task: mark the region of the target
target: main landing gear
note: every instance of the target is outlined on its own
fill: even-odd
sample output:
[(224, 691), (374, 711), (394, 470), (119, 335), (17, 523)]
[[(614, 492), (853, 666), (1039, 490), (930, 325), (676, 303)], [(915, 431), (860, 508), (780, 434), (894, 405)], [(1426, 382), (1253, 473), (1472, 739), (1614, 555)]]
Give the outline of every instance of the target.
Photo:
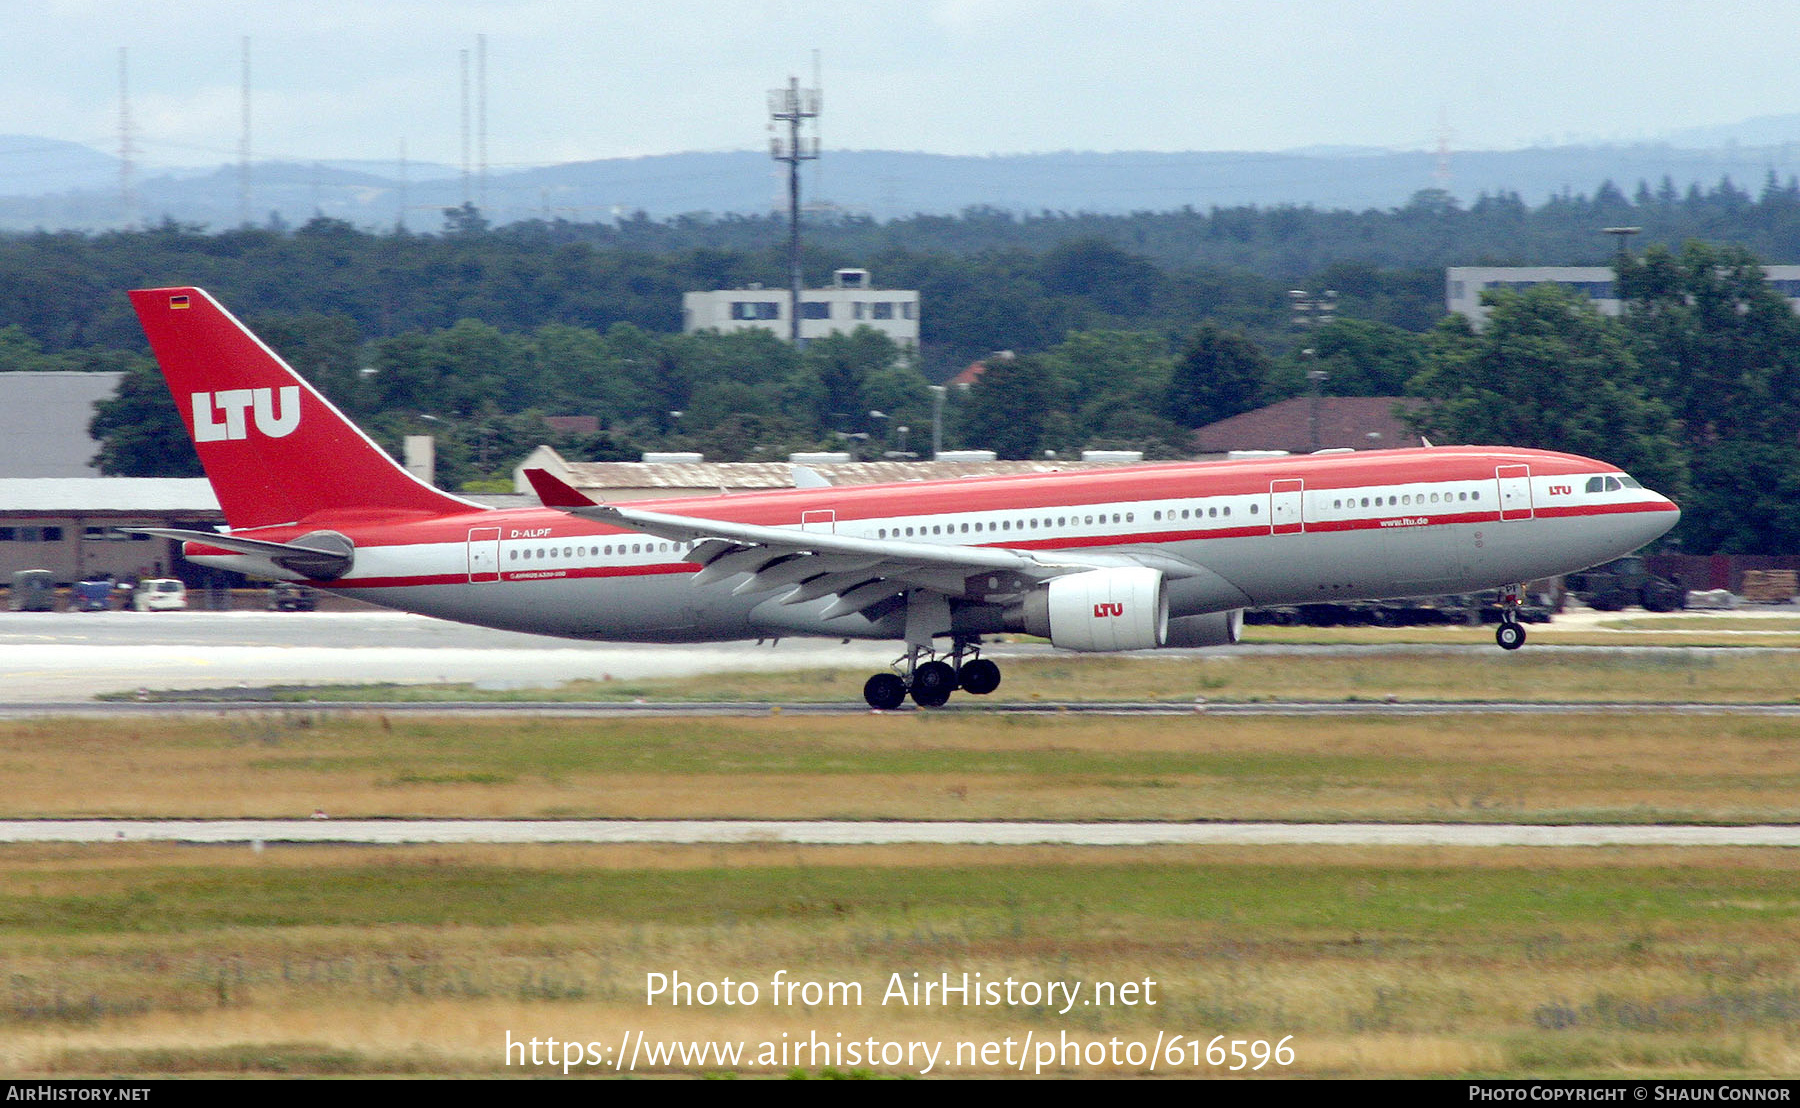
[(1501, 648), (1509, 651), (1516, 650), (1524, 645), (1527, 637), (1525, 629), (1520, 622), (1518, 613), (1523, 601), (1523, 586), (1515, 585), (1502, 589), (1500, 598), (1501, 612), (1501, 621), (1496, 630), (1496, 641)]
[(975, 695), (986, 695), (996, 690), (1002, 680), (998, 664), (979, 656), (979, 642), (958, 642), (951, 653), (940, 658), (928, 647), (912, 646), (896, 664), (904, 673), (877, 673), (865, 683), (864, 696), (871, 708), (885, 711), (899, 708), (909, 694), (917, 705), (928, 708), (941, 707), (958, 688)]

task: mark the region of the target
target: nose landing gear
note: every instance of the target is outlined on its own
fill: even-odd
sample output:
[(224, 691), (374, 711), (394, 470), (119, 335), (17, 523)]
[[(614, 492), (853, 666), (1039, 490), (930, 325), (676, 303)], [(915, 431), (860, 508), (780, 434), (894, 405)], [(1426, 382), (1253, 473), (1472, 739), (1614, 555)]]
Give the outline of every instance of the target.
[(979, 656), (979, 642), (959, 642), (948, 655), (941, 658), (927, 647), (913, 646), (896, 664), (903, 672), (874, 674), (865, 684), (863, 696), (872, 709), (887, 711), (899, 708), (909, 694), (919, 707), (932, 708), (943, 706), (957, 688), (975, 695), (986, 695), (997, 689), (1002, 679), (998, 664)]
[(1523, 601), (1523, 585), (1513, 585), (1500, 590), (1501, 621), (1496, 630), (1496, 641), (1501, 648), (1510, 651), (1519, 649), (1525, 644), (1527, 636), (1524, 628), (1520, 622), (1518, 613)]

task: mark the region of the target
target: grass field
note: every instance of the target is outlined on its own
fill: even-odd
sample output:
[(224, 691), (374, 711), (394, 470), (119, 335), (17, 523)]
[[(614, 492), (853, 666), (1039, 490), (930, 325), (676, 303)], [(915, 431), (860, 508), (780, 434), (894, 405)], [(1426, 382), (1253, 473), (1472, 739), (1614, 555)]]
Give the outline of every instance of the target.
[[(1800, 700), (1800, 649), (1755, 649), (1733, 642), (1733, 647), (1710, 650), (1665, 649), (1609, 652), (1500, 651), (1454, 652), (1419, 644), (1326, 654), (1262, 654), (1232, 653), (1134, 656), (1061, 654), (1005, 659), (1003, 685), (990, 697), (954, 696), (951, 710), (991, 703), (1087, 701), (1361, 701), (1394, 699), (1459, 702), (1528, 701), (1790, 703)], [(158, 699), (257, 698), (292, 704), (344, 701), (591, 701), (862, 702), (862, 686), (869, 673), (861, 669), (804, 669), (645, 680), (583, 681), (545, 689), (482, 690), (468, 684), (303, 686), (270, 690), (163, 693)]]
[[(513, 1074), (561, 1071), (506, 1052), (507, 1039), (590, 1043), (601, 1074), (630, 1043), (744, 1044), (744, 1057), (639, 1062), (638, 1073), (921, 1072), (923, 1060), (782, 1055), (798, 1041), (938, 1044), (931, 1074), (1006, 1075), (1005, 1043), (1060, 1046), (1025, 1060), (1060, 1075), (1206, 1073), (1209, 1041), (1294, 1052), (1261, 1071), (1320, 1076), (1792, 1076), (1800, 1056), (1800, 851), (1705, 849), (1063, 848), (710, 846), (314, 848), (137, 845), (0, 847), (0, 1064), (10, 1076), (145, 1074)], [(1, 815), (218, 816), (688, 816), (1755, 822), (1800, 820), (1800, 723), (1719, 715), (1392, 718), (1004, 717), (958, 712), (606, 721), (388, 717), (295, 707), (254, 715), (0, 723)], [(1062, 657), (1009, 667), (1008, 680), (1061, 681), (1099, 698), (1311, 699), (1599, 699), (1789, 700), (1794, 684), (1789, 651), (1566, 656), (1551, 666), (1522, 656), (1436, 653), (1194, 663)], [(912, 977), (1080, 983), (1082, 1003), (882, 1004), (888, 983)], [(753, 1005), (645, 1003), (651, 973), (760, 985)], [(861, 987), (861, 1004), (773, 1004), (775, 977)], [(1145, 987), (1142, 1000), (1093, 1003), (1095, 982)]]
[[(1288, 1042), (1294, 1061), (1277, 1072), (1337, 1076), (1790, 1074), (1800, 1060), (1797, 859), (1787, 851), (1457, 851), (1206, 849), (652, 847), (357, 850), (113, 847), (0, 849), (0, 948), (8, 968), (0, 1056), (9, 1074), (178, 1073), (522, 1073), (525, 1055), (507, 1066), (506, 1036), (616, 1045), (632, 1032), (653, 1040), (750, 1044), (739, 1072), (787, 1074), (794, 1065), (754, 1063), (756, 1044), (815, 1038), (939, 1043), (1044, 1042)], [(1081, 1003), (906, 1006), (882, 1003), (890, 981), (938, 978), (1081, 982)], [(650, 973), (759, 984), (754, 1005), (646, 1003)], [(782, 969), (790, 979), (860, 985), (861, 1004), (775, 1005), (772, 983)], [(1054, 1074), (1139, 1073), (1151, 1068), (1073, 1056), (1050, 1060)], [(1092, 1003), (1092, 982), (1141, 983), (1145, 1003)], [(972, 1055), (934, 1072), (1009, 1073)], [(1165, 1051), (1159, 1073), (1219, 1072), (1187, 1057), (1172, 1067)], [(704, 1072), (721, 1066), (668, 1064), (643, 1070)]]
[(335, 817), (698, 818), (1439, 820), (1457, 822), (1779, 822), (1800, 820), (1800, 719), (1594, 715), (1311, 718), (1000, 716), (917, 713), (831, 717), (586, 720), (387, 717), (297, 710), (189, 719), (24, 721), (0, 724), (0, 761), (8, 785), (0, 806), (4, 817), (304, 817), (318, 808)]

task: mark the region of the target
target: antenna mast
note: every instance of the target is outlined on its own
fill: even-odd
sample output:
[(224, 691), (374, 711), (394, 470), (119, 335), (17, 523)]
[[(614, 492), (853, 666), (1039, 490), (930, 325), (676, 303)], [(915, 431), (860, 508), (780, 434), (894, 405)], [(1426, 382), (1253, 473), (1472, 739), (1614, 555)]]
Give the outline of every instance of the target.
[(241, 134), (239, 148), (239, 227), (247, 227), (250, 223), (251, 191), (251, 38), (245, 35), (241, 40)]
[(466, 207), (471, 203), (470, 91), (470, 52), (465, 48), (459, 51), (461, 82), (461, 173), (463, 202)]
[(803, 120), (818, 118), (821, 106), (820, 89), (800, 89), (797, 77), (790, 77), (788, 87), (769, 91), (770, 119), (788, 124), (788, 135), (785, 140), (778, 134), (770, 140), (772, 159), (787, 163), (789, 171), (789, 195), (790, 331), (791, 341), (798, 347), (801, 343), (802, 279), (799, 236), (800, 208), (799, 166), (801, 162), (819, 159), (819, 139), (815, 136), (809, 140), (801, 137), (800, 131)]
[(478, 167), (477, 186), (477, 206), (485, 211), (487, 204), (487, 184), (488, 164), (487, 141), (487, 77), (486, 73), (487, 39), (486, 34), (477, 34), (477, 58), (476, 77), (477, 99), (477, 163)]
[(121, 212), (125, 231), (135, 230), (137, 221), (137, 201), (135, 193), (133, 156), (134, 152), (128, 88), (128, 50), (122, 46), (118, 52), (119, 109), (118, 114)]

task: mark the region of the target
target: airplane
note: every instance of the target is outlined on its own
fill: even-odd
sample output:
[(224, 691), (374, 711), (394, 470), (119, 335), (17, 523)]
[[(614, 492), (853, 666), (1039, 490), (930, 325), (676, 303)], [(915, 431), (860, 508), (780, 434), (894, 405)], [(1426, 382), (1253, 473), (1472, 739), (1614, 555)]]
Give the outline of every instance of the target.
[(587, 640), (684, 643), (805, 636), (899, 641), (905, 653), (864, 685), (871, 708), (941, 707), (956, 690), (983, 696), (1000, 685), (1000, 667), (981, 653), (984, 637), (1021, 632), (1073, 651), (1123, 651), (1236, 643), (1246, 607), (1502, 590), (1506, 607), (1495, 639), (1510, 651), (1526, 641), (1516, 613), (1523, 582), (1580, 570), (1639, 549), (1679, 521), (1679, 507), (1608, 463), (1565, 453), (1486, 446), (1408, 448), (844, 487), (807, 479), (794, 489), (660, 500), (653, 509), (596, 501), (541, 469), (527, 472), (543, 506), (494, 510), (429, 486), (400, 466), (203, 289), (178, 286), (129, 293), (227, 520), (226, 533), (141, 528), (182, 542), (188, 559), (266, 579), (300, 582), (395, 609), (479, 625)]

